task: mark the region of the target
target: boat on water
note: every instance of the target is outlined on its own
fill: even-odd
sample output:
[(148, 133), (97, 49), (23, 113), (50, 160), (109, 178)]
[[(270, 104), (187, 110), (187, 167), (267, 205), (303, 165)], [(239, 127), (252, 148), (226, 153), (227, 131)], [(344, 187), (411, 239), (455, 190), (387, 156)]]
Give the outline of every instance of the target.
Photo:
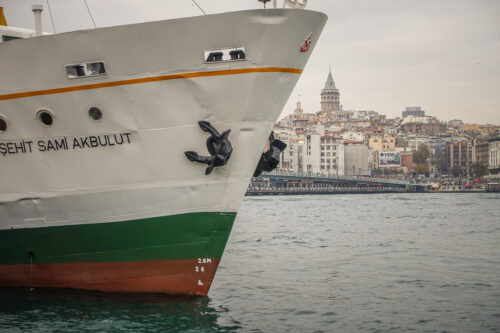
[(52, 34), (42, 34), (40, 19), (41, 6), (34, 5), (35, 31), (0, 25), (0, 191), (0, 286), (72, 288), (110, 292), (139, 292), (207, 295), (241, 202), (275, 122), (300, 76), (327, 19), (325, 14), (298, 8), (268, 8)]

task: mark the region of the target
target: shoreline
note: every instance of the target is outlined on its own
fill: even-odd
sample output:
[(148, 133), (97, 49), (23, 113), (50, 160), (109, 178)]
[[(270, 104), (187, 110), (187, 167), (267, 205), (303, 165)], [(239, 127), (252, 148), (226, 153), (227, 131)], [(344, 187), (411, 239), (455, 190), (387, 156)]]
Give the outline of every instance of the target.
[(371, 191), (367, 190), (351, 190), (329, 191), (290, 191), (274, 189), (273, 190), (261, 191), (247, 191), (245, 196), (263, 196), (286, 195), (320, 195), (343, 194), (375, 194), (392, 193), (415, 194), (439, 194), (460, 193), (464, 194), (491, 193), (497, 193), (499, 192), (494, 192), (482, 190), (467, 190), (459, 191), (461, 190), (445, 191), (424, 191), (418, 192), (414, 191), (382, 190), (375, 190)]

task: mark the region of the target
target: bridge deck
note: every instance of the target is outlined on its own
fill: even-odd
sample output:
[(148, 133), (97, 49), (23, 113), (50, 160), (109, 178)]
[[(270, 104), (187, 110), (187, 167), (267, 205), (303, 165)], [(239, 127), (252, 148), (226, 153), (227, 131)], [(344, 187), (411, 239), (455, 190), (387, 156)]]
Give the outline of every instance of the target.
[(307, 173), (295, 173), (271, 172), (252, 179), (246, 195), (279, 194), (321, 194), (344, 193), (366, 193), (409, 192), (420, 192), (425, 190), (425, 185), (413, 183), (407, 180), (353, 176), (328, 175)]

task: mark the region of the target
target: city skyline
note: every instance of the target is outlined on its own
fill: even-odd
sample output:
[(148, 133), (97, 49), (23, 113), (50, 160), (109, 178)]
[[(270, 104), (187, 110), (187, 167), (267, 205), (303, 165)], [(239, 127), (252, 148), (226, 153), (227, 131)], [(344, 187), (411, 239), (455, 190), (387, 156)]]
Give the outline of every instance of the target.
[[(497, 17), (500, 12), (500, 3), (492, 0), (470, 1), (462, 0), (406, 2), (387, 0), (375, 2), (358, 0), (349, 2), (309, 0), (307, 9), (323, 11), (330, 17), (325, 29), (297, 86), (292, 93), (282, 113), (280, 118), (292, 113), (299, 95), (305, 112), (313, 113), (320, 110), (320, 92), (325, 83), (330, 65), (336, 85), (340, 92), (340, 102), (346, 110), (373, 110), (392, 118), (399, 116), (407, 106), (421, 106), (427, 113), (443, 121), (460, 119), (467, 123), (500, 124), (500, 102), (496, 97), (500, 82), (500, 27)], [(201, 11), (191, 1), (172, 0), (167, 3), (155, 0), (137, 2), (130, 0), (109, 0), (105, 2), (94, 0), (86, 0), (97, 27), (189, 16), (200, 15)], [(55, 27), (57, 32), (94, 28), (83, 0), (51, 0), (50, 4)], [(41, 3), (47, 8), (47, 0), (0, 0), (0, 6), (4, 6), (8, 25), (30, 28), (34, 27), (30, 4)], [(261, 3), (254, 0), (231, 1), (227, 0), (197, 0), (199, 4), (207, 14), (263, 7)], [(43, 14), (44, 31), (53, 32), (52, 24), (47, 9)], [(298, 46), (305, 36), (297, 36)]]

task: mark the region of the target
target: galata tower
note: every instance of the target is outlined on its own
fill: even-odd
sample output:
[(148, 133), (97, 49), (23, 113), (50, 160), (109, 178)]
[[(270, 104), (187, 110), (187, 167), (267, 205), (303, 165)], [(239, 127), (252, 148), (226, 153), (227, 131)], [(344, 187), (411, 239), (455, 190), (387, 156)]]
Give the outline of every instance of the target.
[(340, 95), (338, 90), (335, 85), (330, 68), (330, 69), (324, 88), (321, 92), (321, 112), (325, 115), (334, 113), (340, 111), (340, 101), (339, 99)]

